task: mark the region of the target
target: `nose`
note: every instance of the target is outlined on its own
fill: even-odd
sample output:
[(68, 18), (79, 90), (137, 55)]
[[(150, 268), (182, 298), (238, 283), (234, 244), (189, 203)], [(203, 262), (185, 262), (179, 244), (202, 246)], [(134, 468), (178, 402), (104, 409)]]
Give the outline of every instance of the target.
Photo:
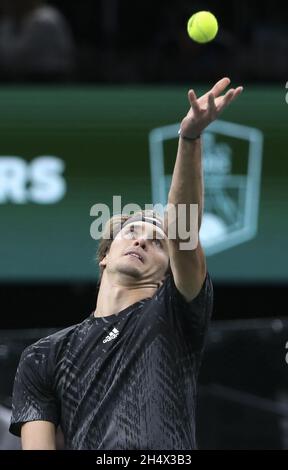
[(147, 242), (147, 241), (142, 235), (141, 237), (139, 236), (134, 242), (133, 244), (136, 246), (140, 246), (141, 248), (145, 250)]

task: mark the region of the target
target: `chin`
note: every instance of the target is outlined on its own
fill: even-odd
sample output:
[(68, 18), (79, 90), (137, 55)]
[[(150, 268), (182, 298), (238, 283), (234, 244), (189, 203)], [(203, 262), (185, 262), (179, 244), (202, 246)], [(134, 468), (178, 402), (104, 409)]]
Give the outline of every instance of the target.
[(121, 265), (122, 266), (117, 266), (117, 269), (119, 273), (123, 274), (136, 278), (141, 278), (142, 274), (140, 269), (134, 266), (128, 266), (126, 263), (125, 266)]

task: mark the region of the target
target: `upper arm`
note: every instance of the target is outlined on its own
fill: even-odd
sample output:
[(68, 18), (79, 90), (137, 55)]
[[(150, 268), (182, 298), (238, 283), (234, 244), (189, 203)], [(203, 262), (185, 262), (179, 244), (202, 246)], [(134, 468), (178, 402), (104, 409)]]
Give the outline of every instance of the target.
[(194, 299), (200, 292), (206, 276), (206, 262), (204, 253), (199, 240), (196, 250), (181, 250), (179, 246), (179, 241), (171, 239), (173, 240), (169, 240), (168, 246), (171, 269), (176, 287), (188, 302)]
[(56, 450), (56, 435), (55, 426), (53, 423), (46, 421), (31, 421), (24, 424), (21, 429), (21, 441), (23, 450)]
[(37, 422), (44, 422), (53, 423), (56, 428), (60, 420), (60, 410), (58, 401), (53, 383), (53, 377), (54, 363), (52, 360), (50, 352), (50, 341), (43, 339), (25, 349), (22, 354), (17, 370), (14, 382), (12, 406), (12, 413), (10, 427), (10, 433), (20, 436), (24, 423), (30, 423), (29, 426), (37, 426)]

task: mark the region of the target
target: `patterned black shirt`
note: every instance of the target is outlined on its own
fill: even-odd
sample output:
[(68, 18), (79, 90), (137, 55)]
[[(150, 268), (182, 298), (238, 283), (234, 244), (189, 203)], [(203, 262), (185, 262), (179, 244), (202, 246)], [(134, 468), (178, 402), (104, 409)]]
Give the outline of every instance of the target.
[(81, 323), (62, 330), (38, 341), (23, 351), (15, 378), (10, 432), (19, 436), (22, 424), (29, 421), (45, 420), (61, 426), (64, 436), (66, 449), (123, 450), (137, 449), (174, 450), (191, 450), (196, 448), (195, 429), (195, 403), (198, 373), (204, 346), (207, 329), (213, 306), (213, 291), (211, 279), (208, 273), (198, 297), (188, 303), (175, 286), (173, 275), (169, 275), (153, 297), (141, 300), (115, 314), (105, 317), (95, 317), (93, 313)]

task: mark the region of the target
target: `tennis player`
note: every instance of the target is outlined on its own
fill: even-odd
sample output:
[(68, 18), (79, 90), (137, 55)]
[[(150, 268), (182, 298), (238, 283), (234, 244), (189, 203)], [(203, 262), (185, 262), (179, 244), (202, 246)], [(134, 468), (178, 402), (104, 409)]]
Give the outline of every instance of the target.
[[(169, 217), (162, 218), (153, 211), (144, 211), (130, 215), (116, 215), (107, 223), (98, 247), (100, 279), (95, 311), (82, 322), (48, 336), (25, 349), (22, 354), (15, 379), (10, 432), (22, 437), (22, 449), (56, 449), (56, 430), (61, 427), (66, 449), (91, 449), (128, 450), (132, 449), (189, 450), (197, 449), (195, 423), (195, 403), (197, 391), (197, 380), (205, 343), (206, 334), (213, 307), (213, 289), (203, 250), (199, 241), (190, 249), (181, 249), (185, 240), (177, 233), (175, 238), (169, 238)], [(206, 94), (197, 99), (193, 89), (188, 92), (190, 107), (180, 126), (178, 151), (167, 201), (176, 213), (176, 222), (180, 222), (178, 208), (181, 204), (188, 208), (197, 204), (198, 230), (200, 229), (203, 210), (203, 179), (201, 135), (205, 129), (242, 91), (242, 87), (225, 91), (231, 81), (227, 78), (223, 78)], [(186, 227), (190, 226), (190, 211), (186, 210)]]

